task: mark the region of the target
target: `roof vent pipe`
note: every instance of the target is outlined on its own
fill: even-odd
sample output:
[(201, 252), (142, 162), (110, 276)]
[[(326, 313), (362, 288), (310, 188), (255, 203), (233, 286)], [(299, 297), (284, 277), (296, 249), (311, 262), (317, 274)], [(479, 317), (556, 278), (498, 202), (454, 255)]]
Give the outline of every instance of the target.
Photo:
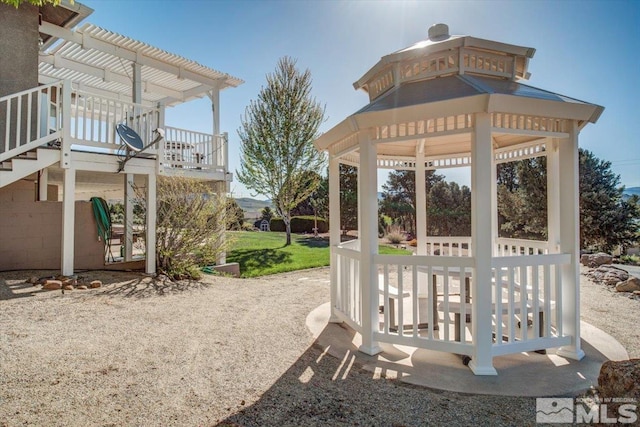
[(438, 23), (431, 26), (428, 31), (428, 36), (430, 40), (435, 41), (445, 40), (445, 39), (449, 38), (449, 29), (448, 25), (442, 23)]

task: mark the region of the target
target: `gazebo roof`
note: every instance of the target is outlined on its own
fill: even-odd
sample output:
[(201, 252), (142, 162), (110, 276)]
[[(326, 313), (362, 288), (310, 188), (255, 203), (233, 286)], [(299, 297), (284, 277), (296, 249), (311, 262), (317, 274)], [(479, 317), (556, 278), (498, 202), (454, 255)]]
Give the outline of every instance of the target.
[[(475, 75), (465, 74), (467, 75), (456, 75), (434, 79), (419, 81), (402, 85), (391, 90), (364, 107), (354, 114), (398, 108), (427, 103), (484, 94), (494, 94), (511, 95), (529, 98), (594, 106), (588, 103), (518, 82)], [(588, 121), (595, 122), (602, 110), (600, 106), (600, 110), (596, 108), (593, 115)]]
[(84, 89), (125, 100), (132, 100), (132, 63), (142, 64), (142, 97), (144, 102), (150, 104), (161, 102), (167, 105), (174, 105), (205, 96), (213, 88), (222, 89), (239, 86), (243, 81), (226, 73), (221, 72), (180, 56), (88, 23), (73, 31), (45, 22), (39, 27), (41, 32), (64, 40), (40, 54), (39, 73), (41, 84), (66, 79), (82, 85)]
[(474, 113), (491, 113), (495, 148), (508, 150), (515, 146), (537, 144), (538, 153), (544, 137), (567, 137), (568, 121), (576, 120), (581, 128), (589, 122), (595, 123), (603, 111), (603, 107), (522, 83), (528, 76), (527, 70), (528, 58), (533, 57), (534, 49), (463, 36), (449, 36), (446, 25), (439, 24), (429, 29), (430, 39), (384, 57), (353, 86), (369, 92), (370, 103), (345, 119), (316, 140), (315, 145), (320, 150), (325, 150), (349, 163), (358, 164), (358, 145), (363, 136), (378, 144), (378, 157), (389, 161), (380, 163), (380, 167), (394, 167), (411, 163), (418, 149), (424, 153), (428, 161), (445, 159), (452, 167), (451, 158), (464, 157), (466, 163), (470, 152)]

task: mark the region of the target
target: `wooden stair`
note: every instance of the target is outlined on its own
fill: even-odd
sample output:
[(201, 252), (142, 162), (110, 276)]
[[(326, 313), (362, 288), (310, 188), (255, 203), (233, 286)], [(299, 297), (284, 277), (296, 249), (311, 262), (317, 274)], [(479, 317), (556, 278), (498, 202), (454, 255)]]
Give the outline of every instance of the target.
[(55, 147), (42, 146), (30, 151), (21, 154), (0, 163), (0, 188), (8, 185), (34, 173), (42, 169), (44, 169), (60, 161), (60, 152), (59, 148)]

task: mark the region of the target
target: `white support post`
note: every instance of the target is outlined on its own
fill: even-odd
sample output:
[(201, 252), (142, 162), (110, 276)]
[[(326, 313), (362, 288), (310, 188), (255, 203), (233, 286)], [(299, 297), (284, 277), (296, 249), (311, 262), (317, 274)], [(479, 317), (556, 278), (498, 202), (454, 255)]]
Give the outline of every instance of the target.
[(62, 91), (62, 141), (60, 155), (61, 155), (60, 162), (61, 168), (66, 169), (71, 167), (71, 114), (72, 92), (72, 84), (70, 80), (65, 80), (63, 84)]
[[(416, 225), (417, 255), (427, 255), (427, 218), (426, 183), (425, 158), (423, 149), (418, 149), (416, 153), (415, 176), (415, 190), (416, 198), (415, 202), (416, 210)], [(426, 324), (430, 322), (428, 318), (428, 295), (431, 291), (427, 289), (428, 285), (427, 273), (423, 271), (418, 271), (418, 324)]]
[(329, 224), (331, 256), (330, 269), (330, 292), (331, 310), (329, 322), (334, 323), (339, 323), (340, 321), (336, 314), (337, 295), (337, 280), (339, 272), (337, 270), (337, 260), (333, 249), (341, 243), (340, 214), (340, 184), (339, 159), (331, 156), (330, 155), (328, 176), (329, 184)]
[(559, 174), (560, 167), (558, 147), (558, 140), (554, 138), (547, 140), (546, 145), (547, 190), (547, 218), (548, 240), (548, 247), (549, 253), (559, 253), (560, 219), (560, 179)]
[(569, 137), (560, 140), (558, 145), (559, 161), (562, 166), (559, 170), (559, 205), (560, 213), (559, 222), (560, 252), (571, 254), (571, 260), (569, 264), (561, 266), (562, 314), (561, 318), (563, 335), (572, 337), (572, 344), (558, 349), (557, 354), (571, 359), (580, 360), (585, 356), (584, 352), (581, 348), (580, 333), (580, 313), (579, 306), (580, 302), (579, 251), (579, 175), (578, 126), (576, 121), (572, 121), (570, 126)]
[[(211, 140), (210, 152), (213, 156), (214, 167), (223, 169), (225, 178), (223, 193), (228, 191), (229, 182), (227, 181), (228, 161), (226, 153), (227, 149), (225, 141), (218, 144), (218, 138), (220, 134), (220, 111), (219, 107), (220, 103), (219, 94), (220, 92), (218, 88), (213, 88), (207, 93), (211, 103), (213, 125), (212, 126), (213, 137)], [(219, 265), (226, 264), (226, 252), (221, 252), (215, 262)], [(221, 235), (221, 244), (224, 244), (225, 238), (224, 229)]]
[(125, 206), (124, 231), (124, 261), (131, 261), (133, 253), (133, 241), (134, 209), (135, 192), (134, 187), (134, 174), (125, 174), (125, 198), (124, 202)]
[(495, 155), (492, 151), (491, 158), (491, 253), (498, 257), (497, 244), (499, 236), (498, 211), (497, 166), (495, 159)]
[(360, 282), (362, 309), (362, 344), (358, 350), (369, 355), (374, 355), (382, 351), (378, 342), (374, 341), (373, 334), (378, 328), (378, 308), (379, 302), (376, 266), (373, 262), (373, 258), (378, 252), (377, 223), (378, 210), (377, 191), (377, 146), (367, 137), (363, 137), (360, 141), (360, 165), (358, 178), (359, 218), (359, 236), (361, 248), (360, 271)]
[(134, 62), (132, 65), (132, 99), (133, 103), (142, 104), (142, 65)]
[[(157, 145), (156, 173), (160, 174), (164, 173), (164, 168), (163, 163), (165, 155), (164, 152), (166, 141), (165, 139), (162, 139)], [(165, 112), (166, 106), (162, 103), (158, 103), (157, 107), (158, 109), (158, 123), (157, 127), (164, 129), (165, 127)]]
[(217, 138), (220, 134), (220, 109), (219, 107), (220, 101), (218, 88), (210, 90), (207, 94), (211, 102), (212, 116), (213, 125), (212, 126), (213, 138), (211, 142), (212, 145), (211, 150), (212, 155), (214, 156), (212, 160), (215, 168), (223, 167), (225, 172), (228, 170), (228, 164), (225, 160), (224, 151), (220, 153), (220, 150), (225, 150), (224, 143), (218, 144)]
[(157, 209), (156, 196), (156, 175), (152, 174), (147, 175), (146, 196), (146, 239), (145, 243), (146, 251), (146, 273), (151, 274), (156, 274), (156, 213)]
[(75, 196), (76, 170), (72, 168), (63, 169), (63, 190), (62, 219), (61, 274), (67, 276), (71, 276), (74, 272), (74, 254), (75, 230), (74, 226), (75, 222)]
[(38, 180), (38, 201), (48, 201), (48, 196), (47, 192), (48, 188), (48, 169), (45, 168), (39, 171)]
[(475, 128), (473, 134), (471, 152), (472, 222), (472, 251), (475, 266), (472, 283), (473, 306), (472, 319), (473, 353), (469, 368), (477, 375), (498, 375), (492, 363), (492, 332), (491, 263), (493, 243), (492, 222), (493, 200), (491, 196), (493, 174), (491, 170), (494, 166), (491, 132), (491, 123), (489, 113), (476, 113), (475, 118)]
[(419, 150), (416, 154), (415, 180), (416, 192), (416, 228), (417, 250), (417, 255), (427, 255), (426, 239), (427, 235), (426, 186), (425, 155), (423, 151)]

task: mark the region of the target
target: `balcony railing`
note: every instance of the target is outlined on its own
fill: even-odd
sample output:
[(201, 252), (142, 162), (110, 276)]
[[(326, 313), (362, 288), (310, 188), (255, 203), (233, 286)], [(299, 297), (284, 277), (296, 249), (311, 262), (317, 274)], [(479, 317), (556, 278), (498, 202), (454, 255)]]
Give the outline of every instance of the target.
[(214, 135), (162, 125), (162, 110), (100, 95), (74, 88), (69, 80), (35, 88), (0, 98), (0, 162), (34, 149), (46, 143), (54, 143), (62, 149), (63, 167), (68, 167), (71, 150), (109, 154), (116, 154), (122, 147), (122, 142), (116, 132), (117, 124), (125, 124), (139, 134), (146, 147), (157, 137), (155, 132), (160, 126), (165, 129), (164, 143), (146, 149), (145, 154), (156, 155), (159, 170), (184, 169), (195, 171), (226, 173), (228, 162), (227, 134)]
[(220, 135), (214, 135), (177, 128), (173, 127), (165, 126), (164, 148), (161, 162), (165, 167), (175, 168), (225, 171), (225, 167), (228, 163), (227, 158), (227, 138), (226, 134)]

